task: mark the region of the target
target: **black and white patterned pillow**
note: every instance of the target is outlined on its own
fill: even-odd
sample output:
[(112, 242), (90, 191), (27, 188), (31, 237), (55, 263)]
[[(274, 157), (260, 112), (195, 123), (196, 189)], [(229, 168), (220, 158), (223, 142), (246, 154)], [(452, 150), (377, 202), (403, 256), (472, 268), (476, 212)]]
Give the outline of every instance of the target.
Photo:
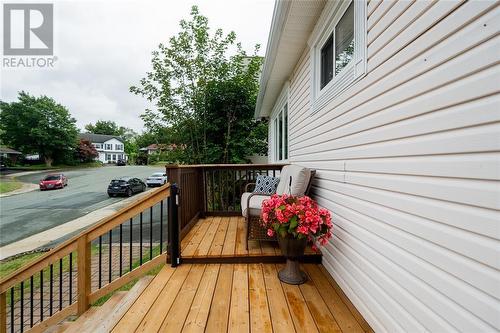
[(256, 180), (256, 184), (255, 188), (253, 192), (256, 193), (268, 194), (270, 195), (276, 193), (276, 190), (279, 182), (279, 178), (275, 177), (262, 175), (258, 175)]

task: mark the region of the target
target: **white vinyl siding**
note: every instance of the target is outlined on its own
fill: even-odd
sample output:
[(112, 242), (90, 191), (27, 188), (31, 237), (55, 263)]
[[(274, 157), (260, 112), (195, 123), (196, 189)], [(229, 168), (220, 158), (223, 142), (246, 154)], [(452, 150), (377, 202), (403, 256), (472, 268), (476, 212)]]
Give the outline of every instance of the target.
[(333, 213), (334, 237), (323, 250), (323, 263), (375, 331), (491, 332), (500, 329), (500, 113), (499, 80), (500, 10), (493, 1), (371, 1), (367, 5), (367, 74), (311, 115), (311, 51), (307, 48), (290, 78), (288, 105), (289, 115), (289, 162), (318, 170), (312, 189), (312, 196)]

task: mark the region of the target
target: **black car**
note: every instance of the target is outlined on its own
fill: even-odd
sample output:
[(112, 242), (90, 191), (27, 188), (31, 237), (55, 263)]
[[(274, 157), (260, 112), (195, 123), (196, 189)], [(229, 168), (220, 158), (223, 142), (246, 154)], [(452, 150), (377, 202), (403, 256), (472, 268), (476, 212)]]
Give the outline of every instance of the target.
[(137, 178), (127, 177), (120, 177), (122, 178), (112, 180), (108, 187), (107, 192), (110, 197), (113, 197), (117, 195), (121, 194), (131, 197), (134, 193), (143, 192), (146, 188), (146, 184), (141, 180)]
[(116, 163), (117, 166), (124, 166), (126, 165), (126, 161), (122, 159), (118, 159)]

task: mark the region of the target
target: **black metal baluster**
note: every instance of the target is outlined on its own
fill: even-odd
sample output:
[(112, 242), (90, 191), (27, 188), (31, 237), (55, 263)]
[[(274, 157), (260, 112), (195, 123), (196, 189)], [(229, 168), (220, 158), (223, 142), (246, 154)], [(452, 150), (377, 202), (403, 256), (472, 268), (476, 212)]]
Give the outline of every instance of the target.
[(43, 321), (43, 268), (40, 272), (40, 322)]
[(20, 331), (23, 332), (24, 330), (24, 281), (21, 281), (20, 284)]
[(129, 240), (129, 271), (132, 271), (132, 267), (133, 263), (132, 264), (133, 257), (132, 246), (133, 228), (133, 220), (134, 219), (130, 218), (130, 223)]
[(59, 311), (63, 310), (62, 309), (63, 301), (63, 279), (63, 261), (62, 257), (59, 261)]
[(98, 288), (100, 289), (102, 285), (102, 278), (101, 274), (102, 270), (102, 236), (99, 236), (99, 245), (98, 264), (99, 267), (98, 272)]
[(49, 316), (52, 316), (53, 312), (53, 264), (50, 265), (49, 285)]
[(12, 287), (10, 293), (10, 306), (11, 310), (10, 314), (11, 320), (10, 331), (13, 332), (14, 332), (14, 296), (14, 287)]
[(123, 228), (123, 224), (120, 224), (119, 229), (119, 275), (121, 278), (122, 274), (122, 248), (123, 234), (122, 236)]
[(153, 206), (151, 206), (150, 209), (150, 235), (149, 233), (150, 239), (150, 259), (151, 260), (153, 256), (152, 238), (153, 240)]
[(30, 278), (30, 327), (33, 327), (33, 322), (34, 316), (33, 311), (34, 313), (34, 307), (33, 303), (34, 297), (34, 289), (33, 282), (34, 284), (34, 279), (33, 274)]
[(72, 269), (73, 271), (72, 262), (72, 251), (69, 255), (69, 303), (71, 306), (72, 302)]
[(142, 256), (142, 252), (143, 238), (142, 240), (143, 234), (143, 214), (141, 211), (140, 216), (140, 265), (142, 265), (143, 255)]
[(108, 270), (108, 283), (111, 283), (112, 279), (112, 230), (110, 230), (109, 233), (109, 253)]
[(163, 215), (163, 201), (164, 200), (160, 201), (160, 255), (163, 251)]

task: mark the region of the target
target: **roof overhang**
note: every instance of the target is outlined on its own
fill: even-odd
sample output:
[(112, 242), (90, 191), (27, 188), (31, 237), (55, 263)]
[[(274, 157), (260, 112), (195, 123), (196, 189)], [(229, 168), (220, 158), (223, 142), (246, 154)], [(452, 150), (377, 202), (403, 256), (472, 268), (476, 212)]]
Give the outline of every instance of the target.
[(257, 118), (269, 116), (274, 104), (280, 93), (284, 84), (287, 81), (300, 58), (307, 44), (308, 39), (326, 3), (326, 0), (276, 0), (267, 47), (263, 70), (260, 82), (260, 88), (256, 103), (255, 116)]

